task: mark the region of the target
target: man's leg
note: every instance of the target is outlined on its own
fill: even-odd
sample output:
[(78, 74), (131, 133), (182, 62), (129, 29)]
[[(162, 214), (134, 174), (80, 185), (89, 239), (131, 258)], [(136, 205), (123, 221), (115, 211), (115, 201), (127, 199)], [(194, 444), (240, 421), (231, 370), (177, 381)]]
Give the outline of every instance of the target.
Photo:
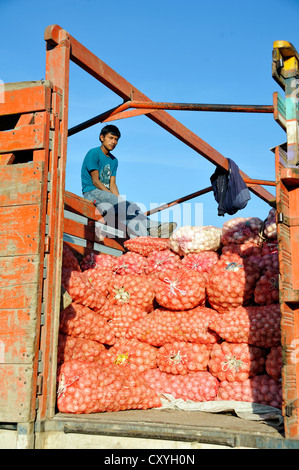
[(84, 197), (92, 201), (97, 207), (104, 219), (106, 224), (111, 227), (117, 228), (117, 220), (128, 227), (128, 234), (130, 238), (134, 238), (136, 236), (149, 236), (169, 238), (177, 225), (173, 223), (167, 223), (161, 224), (157, 221), (152, 221), (144, 214), (136, 203), (121, 198), (109, 192), (96, 189), (87, 193), (84, 193)]
[(148, 219), (141, 211), (141, 210), (137, 204), (125, 200), (109, 192), (96, 189), (86, 193), (84, 193), (84, 197), (94, 203), (103, 217), (107, 225), (116, 229), (119, 221), (120, 222), (128, 227), (128, 235), (133, 238), (135, 236), (148, 236), (147, 223)]

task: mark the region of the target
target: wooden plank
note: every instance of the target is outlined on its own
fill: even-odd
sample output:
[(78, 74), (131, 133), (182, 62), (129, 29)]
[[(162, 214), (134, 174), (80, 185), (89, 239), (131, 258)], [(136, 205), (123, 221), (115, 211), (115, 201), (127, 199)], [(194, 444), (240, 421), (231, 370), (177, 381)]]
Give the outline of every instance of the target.
[(26, 164), (10, 165), (0, 167), (0, 179), (1, 183), (0, 188), (0, 206), (27, 204), (37, 204), (41, 199), (41, 194), (44, 178), (44, 167), (43, 162), (31, 162)]
[(0, 225), (1, 229), (0, 246), (0, 256), (7, 256), (29, 254), (37, 254), (39, 251), (40, 235), (39, 231), (40, 225), (40, 205), (35, 204), (33, 205), (12, 206), (0, 207)]
[(92, 251), (101, 253), (110, 254), (114, 256), (119, 256), (124, 253), (124, 248), (114, 240), (106, 238), (104, 239), (103, 244), (94, 243), (90, 242), (89, 243), (84, 239), (77, 237), (73, 235), (63, 234), (63, 240), (74, 246), (77, 252), (84, 256)]
[[(1, 309), (29, 309), (33, 309), (37, 307), (38, 293), (39, 295), (38, 284), (36, 283), (30, 283), (26, 284), (18, 284), (0, 287), (0, 301)], [(0, 309), (0, 315), (1, 311)]]
[(36, 345), (36, 315), (34, 309), (0, 309), (0, 363), (8, 363), (31, 364), (34, 357)]
[(39, 265), (40, 259), (39, 255), (24, 255), (22, 256), (8, 256), (0, 257), (0, 271), (1, 275), (0, 280), (0, 287), (13, 286), (17, 284), (21, 281), (24, 284), (35, 282), (38, 282), (39, 269)]
[(2, 85), (4, 89), (3, 98), (0, 103), (0, 115), (6, 115), (33, 112), (44, 110), (50, 111), (51, 85), (49, 81), (42, 82), (38, 81), (36, 82), (23, 82), (9, 83)]
[(69, 219), (65, 219), (64, 224), (64, 233), (77, 236), (80, 238), (83, 238), (89, 241), (95, 241), (95, 236), (94, 229), (93, 227), (89, 227), (79, 222), (75, 222), (75, 221)]
[(45, 148), (46, 144), (46, 130), (45, 126), (39, 125), (27, 125), (29, 126), (24, 126), (7, 131), (0, 132), (0, 153), (10, 153), (15, 151), (37, 149), (41, 149)]
[(9, 153), (9, 154), (0, 155), (0, 165), (11, 165), (13, 163), (15, 159), (15, 155), (13, 153)]
[(97, 237), (97, 232), (100, 230), (103, 236), (107, 235), (105, 236), (112, 238), (125, 238), (125, 235), (123, 231), (113, 227), (105, 225), (105, 224), (100, 222), (96, 222), (80, 215), (71, 212), (66, 210), (64, 212), (65, 217), (64, 226), (64, 232), (76, 235), (80, 237), (85, 238), (92, 241), (101, 241), (102, 237)]
[(102, 218), (96, 209), (96, 208), (92, 202), (88, 200), (73, 193), (66, 191), (65, 194), (65, 209), (70, 211), (84, 216), (90, 219), (97, 220), (102, 220)]
[(0, 381), (1, 385), (0, 390), (0, 421), (5, 422), (26, 422), (32, 420), (32, 401), (35, 400), (35, 394), (32, 393), (33, 389), (32, 385), (33, 369), (32, 365), (26, 364), (9, 364), (0, 364)]

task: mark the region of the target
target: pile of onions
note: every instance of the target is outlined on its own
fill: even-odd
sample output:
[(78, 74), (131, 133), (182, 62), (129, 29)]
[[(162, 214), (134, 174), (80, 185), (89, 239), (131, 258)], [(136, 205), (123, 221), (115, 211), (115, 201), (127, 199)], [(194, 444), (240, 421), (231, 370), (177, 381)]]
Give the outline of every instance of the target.
[(111, 255), (107, 254), (97, 254), (93, 252), (90, 252), (92, 253), (86, 255), (82, 260), (80, 266), (83, 271), (91, 268), (95, 268), (101, 270), (112, 270), (115, 262), (115, 257)]
[(147, 265), (145, 268), (145, 273), (148, 274), (159, 273), (164, 271), (181, 267), (182, 263), (180, 256), (169, 249), (166, 249), (162, 251), (154, 251), (148, 255), (146, 259), (147, 261)]
[(259, 233), (261, 229), (263, 224), (262, 220), (256, 217), (249, 217), (247, 218), (237, 217), (226, 221), (223, 225), (222, 230), (221, 243), (224, 245), (237, 244), (241, 244), (250, 242), (259, 245), (261, 240)]
[(104, 366), (111, 364), (115, 364), (125, 369), (129, 368), (132, 371), (141, 373), (149, 369), (156, 368), (157, 366), (157, 348), (150, 345), (134, 339), (125, 339), (120, 339), (108, 350), (101, 354), (99, 361)]
[(175, 233), (171, 236), (169, 240), (170, 248), (175, 252), (182, 256), (191, 253), (196, 253), (206, 251), (217, 251), (220, 247), (220, 242), (222, 229), (212, 226), (183, 226), (175, 231)]
[(252, 346), (246, 343), (233, 343), (223, 342), (220, 344), (215, 344), (212, 349), (210, 359), (208, 364), (210, 372), (221, 381), (225, 380), (230, 382), (235, 381), (239, 381), (241, 382), (264, 371), (266, 353), (264, 349)]
[(92, 310), (80, 304), (72, 303), (62, 311), (60, 315), (60, 319), (59, 332), (71, 336), (84, 338), (93, 340), (103, 344), (112, 345), (115, 343), (116, 339), (113, 329), (109, 324), (102, 316), (97, 314)]
[(141, 255), (146, 257), (154, 251), (161, 251), (169, 248), (169, 240), (161, 238), (146, 236), (142, 237), (138, 237), (128, 240), (124, 244), (125, 248), (130, 251), (135, 252)]
[(239, 307), (219, 316), (215, 321), (210, 323), (209, 327), (219, 335), (224, 340), (231, 343), (245, 343), (264, 348), (270, 348), (279, 345), (281, 341), (281, 332), (280, 325), (281, 319), (280, 304), (273, 304), (265, 306), (255, 306)]
[(272, 239), (276, 239), (277, 237), (277, 232), (276, 213), (276, 209), (272, 208), (269, 212), (269, 213), (265, 222), (264, 229), (264, 234), (267, 238)]
[(153, 304), (155, 296), (153, 281), (146, 275), (128, 274), (124, 276), (117, 276), (109, 288), (108, 301), (113, 305), (121, 306), (125, 304), (136, 307), (149, 312), (153, 310)]
[(155, 296), (158, 303), (163, 307), (174, 310), (187, 310), (197, 306), (200, 304), (204, 304), (206, 296), (205, 287), (206, 282), (204, 277), (199, 272), (185, 268), (179, 268), (177, 269), (167, 270), (160, 273), (155, 284)]
[(71, 360), (82, 361), (88, 361), (92, 362), (98, 359), (101, 353), (105, 350), (105, 346), (99, 342), (84, 338), (65, 335), (59, 332), (58, 342), (58, 346), (57, 363), (60, 364)]
[(279, 345), (271, 348), (270, 353), (267, 355), (266, 360), (266, 370), (267, 374), (277, 381), (281, 381), (281, 375), (283, 364), (282, 351), (282, 347), (283, 346)]
[(72, 413), (79, 414), (86, 413), (107, 412), (131, 409), (147, 409), (161, 406), (161, 401), (155, 392), (140, 375), (133, 372), (128, 369), (124, 370), (116, 365), (108, 365), (104, 367), (100, 363), (94, 362), (89, 362), (69, 361), (62, 364), (58, 370), (58, 382), (57, 401), (58, 411), (65, 413)]
[(219, 400), (232, 400), (250, 402), (272, 406), (278, 408), (282, 408), (282, 386), (275, 380), (267, 374), (263, 374), (247, 379), (243, 382), (237, 381), (232, 382), (226, 381), (220, 382), (217, 398)]
[(145, 269), (147, 265), (147, 261), (145, 257), (137, 253), (133, 252), (127, 252), (116, 259), (113, 268), (114, 273), (119, 275), (136, 274), (145, 274)]
[(228, 255), (221, 259), (211, 267), (206, 287), (207, 296), (211, 306), (220, 313), (224, 313), (229, 310), (248, 303), (252, 297), (254, 292), (256, 282), (260, 275), (259, 270), (248, 261), (235, 254), (228, 256)]
[(216, 400), (219, 385), (219, 381), (212, 374), (207, 371), (199, 371), (190, 373), (183, 375), (174, 375), (163, 372), (158, 369), (151, 369), (142, 374), (142, 375), (152, 389), (158, 394), (171, 394), (174, 398), (186, 400), (203, 401)]
[(160, 370), (167, 373), (176, 375), (179, 374), (184, 375), (190, 372), (207, 370), (210, 355), (210, 351), (207, 345), (185, 342), (175, 342), (171, 343), (167, 343), (158, 349), (157, 356), (157, 364)]
[(132, 324), (126, 335), (129, 338), (135, 338), (152, 345), (160, 347), (167, 343), (178, 341), (190, 342), (200, 344), (214, 344), (219, 338), (218, 334), (213, 331), (209, 328), (210, 324), (218, 319), (219, 315), (212, 309), (199, 306), (193, 309), (185, 311), (175, 311), (162, 308), (156, 309), (145, 317)]

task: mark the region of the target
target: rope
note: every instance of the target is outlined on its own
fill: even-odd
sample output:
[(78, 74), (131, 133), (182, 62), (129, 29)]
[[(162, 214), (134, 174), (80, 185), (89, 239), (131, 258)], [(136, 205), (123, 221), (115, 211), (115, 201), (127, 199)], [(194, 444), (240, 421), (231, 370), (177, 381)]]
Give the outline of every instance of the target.
[(228, 360), (225, 362), (223, 362), (222, 369), (225, 373), (228, 369), (235, 369), (236, 372), (243, 368), (244, 364), (242, 360), (241, 359), (237, 359), (236, 356), (232, 356), (232, 357), (227, 356), (224, 358)]
[(181, 290), (177, 287), (176, 286), (176, 281), (171, 282), (168, 278), (164, 278), (164, 282), (165, 282), (170, 285), (170, 290), (172, 294), (176, 296), (178, 294), (174, 291), (176, 290), (182, 295), (186, 295), (186, 291), (182, 290)]

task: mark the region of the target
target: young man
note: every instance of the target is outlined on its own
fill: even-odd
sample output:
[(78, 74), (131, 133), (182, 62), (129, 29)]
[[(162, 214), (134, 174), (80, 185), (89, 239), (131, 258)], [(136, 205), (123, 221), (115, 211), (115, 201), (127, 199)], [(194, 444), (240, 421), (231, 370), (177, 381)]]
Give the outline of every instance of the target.
[(97, 207), (108, 226), (116, 227), (116, 217), (121, 222), (127, 226), (128, 235), (131, 239), (137, 236), (149, 236), (169, 238), (176, 226), (176, 223), (169, 223), (160, 224), (156, 221), (152, 221), (143, 213), (138, 205), (130, 201), (121, 198), (119, 192), (116, 181), (116, 176), (118, 165), (118, 159), (111, 153), (115, 148), (121, 135), (119, 129), (113, 125), (107, 125), (101, 130), (99, 138), (102, 146), (91, 149), (86, 155), (83, 161), (81, 172), (82, 191), (84, 198), (92, 201)]

